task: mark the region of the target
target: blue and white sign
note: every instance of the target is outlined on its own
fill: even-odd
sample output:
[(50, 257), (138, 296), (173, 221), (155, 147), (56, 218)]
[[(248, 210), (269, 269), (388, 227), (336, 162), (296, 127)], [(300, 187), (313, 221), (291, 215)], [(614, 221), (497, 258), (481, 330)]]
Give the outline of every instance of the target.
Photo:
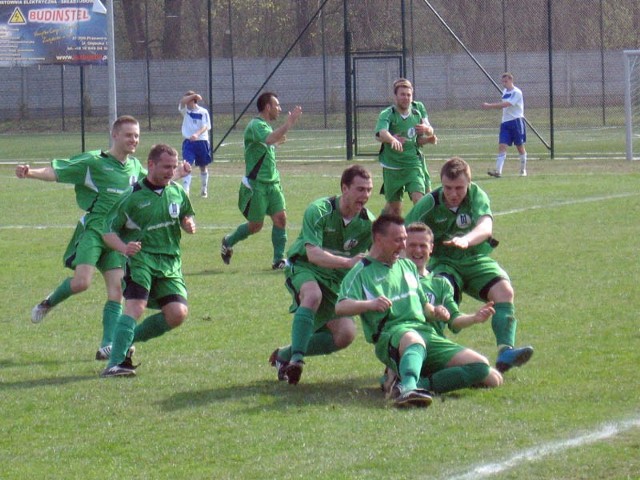
[[(108, 45), (107, 36), (107, 19), (103, 5), (99, 1), (91, 0), (0, 0), (0, 67), (26, 66), (40, 64), (97, 65), (106, 65)], [(95, 8), (96, 4), (103, 8)]]

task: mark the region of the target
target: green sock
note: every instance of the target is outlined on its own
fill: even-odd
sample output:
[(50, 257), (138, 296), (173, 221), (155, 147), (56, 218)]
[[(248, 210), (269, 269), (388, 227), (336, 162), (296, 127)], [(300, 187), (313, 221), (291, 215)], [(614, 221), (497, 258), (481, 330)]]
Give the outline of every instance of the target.
[(291, 337), (292, 337), (291, 348), (292, 353), (291, 357), (291, 361), (301, 361), (306, 353), (307, 351), (310, 340), (314, 332), (314, 328), (315, 312), (311, 309), (304, 307), (299, 307), (295, 312), (292, 324)]
[(47, 303), (52, 307), (62, 302), (74, 294), (71, 289), (71, 282), (72, 278), (70, 277), (64, 280), (53, 292), (47, 299)]
[(492, 318), (492, 328), (496, 337), (497, 345), (506, 345), (513, 346), (515, 343), (517, 321), (515, 317), (515, 306), (511, 303), (502, 302), (504, 303), (497, 303), (494, 305), (495, 313)]
[(101, 344), (101, 348), (112, 343), (113, 333), (117, 322), (122, 313), (122, 304), (119, 302), (108, 300), (105, 304), (103, 310), (103, 334)]
[(421, 378), (418, 382), (418, 387), (438, 393), (443, 393), (473, 386), (480, 383), (486, 378), (489, 373), (490, 369), (489, 365), (480, 362), (459, 366), (446, 368), (437, 372), (429, 378)]
[(333, 336), (330, 331), (320, 331), (313, 334), (308, 344), (306, 352), (306, 356), (325, 355), (330, 354), (340, 349), (338, 349), (333, 340)]
[(287, 234), (286, 229), (280, 228), (274, 225), (272, 228), (272, 242), (274, 254), (273, 259), (273, 264), (285, 258), (285, 250), (287, 239)]
[(248, 223), (244, 223), (239, 225), (233, 233), (227, 236), (225, 242), (227, 246), (231, 247), (237, 243), (245, 239), (250, 235)]
[(137, 325), (134, 332), (133, 342), (144, 342), (162, 335), (172, 329), (167, 323), (163, 313), (161, 312), (144, 318), (144, 321)]
[(117, 321), (113, 335), (113, 339), (112, 348), (108, 365), (110, 367), (117, 365), (123, 362), (129, 349), (133, 342), (134, 334), (134, 330), (136, 326), (136, 319), (123, 313)]
[(424, 346), (418, 343), (414, 343), (407, 347), (400, 359), (399, 368), (401, 383), (405, 390), (412, 390), (416, 389), (422, 365), (426, 356), (426, 350)]

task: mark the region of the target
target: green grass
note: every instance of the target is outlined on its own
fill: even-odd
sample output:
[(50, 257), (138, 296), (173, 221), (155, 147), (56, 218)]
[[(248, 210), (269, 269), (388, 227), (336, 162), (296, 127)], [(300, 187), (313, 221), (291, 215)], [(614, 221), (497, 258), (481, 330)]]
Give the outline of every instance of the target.
[[(93, 360), (99, 337), (104, 288), (98, 276), (90, 290), (56, 307), (40, 326), (29, 323), (29, 309), (67, 275), (59, 259), (79, 215), (68, 186), (15, 179), (12, 166), (0, 165), (2, 279), (5, 301), (0, 304), (0, 395), (3, 415), (0, 421), (0, 477), (4, 479), (47, 478), (51, 479), (136, 478), (268, 479), (272, 478), (357, 479), (482, 477), (473, 468), (520, 458), (490, 478), (509, 479), (636, 479), (640, 470), (640, 442), (637, 365), (640, 342), (637, 313), (640, 308), (637, 213), (640, 209), (640, 164), (614, 160), (531, 161), (528, 179), (516, 177), (516, 162), (508, 160), (505, 177), (497, 181), (482, 176), (493, 161), (471, 161), (479, 183), (491, 195), (496, 237), (502, 242), (494, 255), (511, 275), (516, 292), (520, 344), (532, 344), (537, 351), (528, 366), (507, 373), (504, 387), (491, 391), (469, 390), (449, 395), (426, 410), (399, 411), (387, 406), (376, 384), (382, 369), (360, 334), (352, 347), (328, 357), (308, 358), (302, 381), (296, 388), (277, 382), (267, 359), (274, 347), (288, 343), (290, 329), (289, 298), (280, 272), (272, 272), (269, 229), (238, 245), (231, 266), (223, 266), (218, 254), (220, 238), (242, 220), (235, 203), (242, 164), (224, 162), (213, 166), (209, 200), (194, 197), (199, 232), (184, 238), (184, 269), (190, 295), (190, 316), (185, 325), (159, 339), (138, 345), (136, 360), (142, 363), (135, 379), (98, 379), (103, 364)], [(282, 163), (282, 175), (288, 203), (290, 240), (298, 233), (303, 209), (314, 198), (336, 192), (344, 162)], [(456, 339), (495, 360), (494, 338), (486, 324), (464, 331)], [(623, 426), (630, 421), (636, 424), (606, 438), (572, 447), (566, 442), (602, 431), (605, 425)], [(367, 160), (377, 186), (381, 179), (378, 165)], [(383, 199), (376, 193), (369, 206), (379, 213)], [(438, 159), (429, 163), (432, 174), (438, 171), (442, 162)], [(466, 297), (462, 309), (469, 311), (477, 304)]]

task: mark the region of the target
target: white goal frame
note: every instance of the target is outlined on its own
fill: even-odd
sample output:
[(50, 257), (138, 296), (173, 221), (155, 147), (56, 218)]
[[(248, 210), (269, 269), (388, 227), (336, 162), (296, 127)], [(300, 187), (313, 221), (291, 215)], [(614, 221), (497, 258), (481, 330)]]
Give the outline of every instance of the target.
[[(623, 50), (624, 66), (625, 109), (626, 141), (626, 156), (627, 160), (640, 160), (640, 152), (634, 153), (633, 146), (634, 108), (634, 103), (632, 97), (636, 100), (635, 106), (636, 110), (640, 109), (640, 81), (635, 84), (632, 91), (632, 80), (631, 76), (635, 69), (640, 70), (640, 50)], [(636, 125), (636, 128), (640, 128), (640, 114), (635, 120), (639, 125)]]

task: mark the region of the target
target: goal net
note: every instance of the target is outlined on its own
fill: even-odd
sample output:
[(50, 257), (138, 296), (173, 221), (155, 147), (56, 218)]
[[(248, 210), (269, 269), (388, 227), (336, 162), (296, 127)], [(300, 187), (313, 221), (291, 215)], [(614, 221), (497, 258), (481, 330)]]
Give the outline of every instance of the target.
[(626, 139), (626, 156), (628, 160), (640, 160), (640, 50), (624, 50), (625, 92), (625, 107)]

